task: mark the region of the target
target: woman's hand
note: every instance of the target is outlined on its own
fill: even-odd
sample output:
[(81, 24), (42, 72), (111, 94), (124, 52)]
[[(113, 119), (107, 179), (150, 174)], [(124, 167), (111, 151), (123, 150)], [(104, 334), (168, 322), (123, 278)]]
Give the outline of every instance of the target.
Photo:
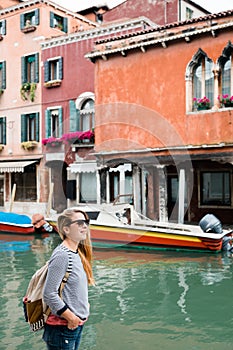
[(82, 323), (82, 320), (71, 311), (72, 310), (67, 309), (61, 316), (67, 320), (68, 322), (68, 326), (67, 324), (68, 329), (74, 330), (75, 329), (79, 326), (80, 323)]

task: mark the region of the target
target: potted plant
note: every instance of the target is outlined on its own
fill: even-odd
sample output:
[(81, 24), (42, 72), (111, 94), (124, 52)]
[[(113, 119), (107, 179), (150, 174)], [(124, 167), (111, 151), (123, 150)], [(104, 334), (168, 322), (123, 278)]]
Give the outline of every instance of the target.
[(88, 130), (90, 131), (80, 131), (72, 132), (65, 134), (61, 137), (62, 141), (67, 144), (70, 143), (70, 144), (75, 143), (94, 143), (94, 131), (92, 130)]
[(211, 108), (210, 103), (210, 99), (205, 96), (202, 98), (193, 98), (193, 104), (194, 110), (207, 110)]
[(0, 144), (0, 150), (1, 152), (4, 148), (4, 145), (2, 144)]
[(21, 147), (25, 150), (32, 150), (36, 147), (38, 146), (38, 142), (36, 141), (26, 141), (21, 143)]
[(221, 105), (222, 108), (222, 106), (225, 107), (233, 107), (233, 96), (230, 96), (227, 94), (223, 95), (221, 96), (223, 97), (219, 96), (218, 95), (218, 99)]
[(31, 101), (32, 102), (34, 102), (35, 96), (35, 91), (37, 86), (36, 83), (32, 82), (33, 83), (27, 82), (25, 83), (23, 83), (20, 90), (22, 100), (28, 100), (28, 98), (27, 96), (28, 94)]
[(44, 146), (53, 147), (59, 147), (62, 143), (62, 139), (60, 138), (50, 137), (46, 139), (44, 139), (43, 138), (42, 143)]

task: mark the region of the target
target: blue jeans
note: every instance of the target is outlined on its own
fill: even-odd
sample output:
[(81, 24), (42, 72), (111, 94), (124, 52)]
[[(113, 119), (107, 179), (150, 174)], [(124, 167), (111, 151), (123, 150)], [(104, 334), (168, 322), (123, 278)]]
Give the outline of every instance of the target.
[(77, 350), (79, 346), (83, 329), (83, 325), (73, 330), (68, 329), (67, 326), (53, 326), (45, 324), (45, 326), (43, 336), (43, 340), (45, 341), (48, 350)]

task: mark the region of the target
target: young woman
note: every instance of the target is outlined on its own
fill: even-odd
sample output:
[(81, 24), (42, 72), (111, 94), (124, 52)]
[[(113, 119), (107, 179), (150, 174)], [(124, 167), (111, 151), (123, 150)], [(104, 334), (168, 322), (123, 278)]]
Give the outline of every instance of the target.
[[(89, 219), (86, 213), (77, 209), (66, 209), (58, 218), (58, 232), (63, 241), (53, 252), (49, 262), (48, 272), (44, 290), (44, 300), (51, 310), (44, 329), (43, 339), (46, 343), (48, 350), (77, 350), (79, 346), (84, 325), (89, 315), (88, 290), (88, 285), (94, 285), (92, 269), (92, 250), (89, 227)], [(62, 299), (59, 295), (59, 288), (64, 277), (67, 271), (70, 272), (68, 279), (62, 292)]]

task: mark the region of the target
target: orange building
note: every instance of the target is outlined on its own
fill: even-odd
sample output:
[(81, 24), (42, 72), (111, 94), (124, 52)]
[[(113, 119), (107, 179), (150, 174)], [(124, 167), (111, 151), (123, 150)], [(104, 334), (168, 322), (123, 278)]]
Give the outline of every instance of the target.
[[(132, 192), (136, 209), (153, 218), (163, 220), (169, 219), (179, 221), (198, 222), (203, 215), (210, 212), (214, 214), (224, 223), (232, 223), (233, 194), (232, 190), (233, 140), (232, 120), (233, 94), (233, 46), (232, 42), (233, 10), (185, 21), (173, 23), (138, 33), (97, 41), (94, 50), (85, 56), (95, 63), (95, 100), (96, 106), (95, 149), (98, 163), (106, 167), (106, 177), (110, 186), (110, 196)], [(109, 168), (120, 170), (109, 172)]]

